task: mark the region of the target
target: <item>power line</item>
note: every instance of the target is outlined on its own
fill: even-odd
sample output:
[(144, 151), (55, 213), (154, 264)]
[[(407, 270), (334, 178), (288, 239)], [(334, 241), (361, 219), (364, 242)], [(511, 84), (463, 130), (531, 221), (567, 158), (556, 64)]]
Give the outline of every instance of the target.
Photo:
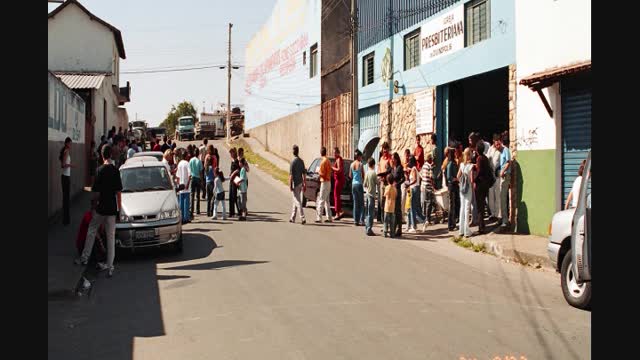
[(204, 66), (198, 67), (185, 68), (171, 69), (155, 70), (151, 70), (129, 71), (122, 71), (121, 74), (142, 74), (157, 73), (174, 72), (178, 72), (207, 69), (218, 67), (224, 67), (227, 65), (221, 64), (219, 65)]

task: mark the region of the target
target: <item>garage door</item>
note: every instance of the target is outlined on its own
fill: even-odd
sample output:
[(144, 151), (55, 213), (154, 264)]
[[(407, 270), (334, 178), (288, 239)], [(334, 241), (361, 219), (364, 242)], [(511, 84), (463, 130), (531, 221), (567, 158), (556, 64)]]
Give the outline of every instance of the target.
[(591, 127), (592, 91), (590, 82), (590, 78), (583, 77), (578, 79), (570, 79), (562, 82), (562, 92), (561, 96), (562, 106), (562, 141), (563, 151), (562, 155), (563, 205), (571, 189), (574, 181), (578, 174), (578, 170), (582, 161), (586, 159), (588, 152), (591, 148)]

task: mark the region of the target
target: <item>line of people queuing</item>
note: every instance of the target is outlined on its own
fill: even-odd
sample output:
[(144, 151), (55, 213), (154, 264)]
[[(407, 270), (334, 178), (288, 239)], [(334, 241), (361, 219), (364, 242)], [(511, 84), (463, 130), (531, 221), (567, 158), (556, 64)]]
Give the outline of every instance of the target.
[[(345, 172), (339, 149), (334, 149), (335, 162), (332, 166), (324, 147), (320, 150), (322, 159), (318, 170), (320, 185), (316, 207), (316, 222), (320, 222), (323, 211), (327, 218), (325, 222), (332, 222), (329, 200), (331, 189), (331, 174), (334, 178), (333, 192), (336, 215), (332, 220), (339, 220), (343, 215), (340, 196), (347, 176), (352, 180), (353, 217), (355, 226), (364, 225), (366, 234), (373, 236), (373, 218), (383, 225), (383, 236), (400, 237), (403, 231), (416, 234), (418, 226), (422, 223), (422, 232), (432, 223), (432, 216), (438, 208), (436, 199), (437, 183), (443, 179), (448, 189), (449, 208), (442, 210), (448, 214), (448, 231), (458, 230), (461, 236), (471, 237), (470, 226), (478, 225), (480, 234), (486, 232), (485, 213), (490, 214), (489, 221), (499, 221), (504, 228), (509, 225), (509, 192), (512, 157), (509, 148), (504, 146), (503, 134), (493, 134), (493, 145), (483, 140), (478, 132), (472, 132), (468, 138), (468, 145), (466, 150), (461, 142), (452, 141), (443, 152), (445, 157), (440, 165), (436, 134), (430, 134), (428, 140), (431, 150), (427, 154), (421, 144), (421, 137), (417, 136), (415, 150), (405, 149), (402, 160), (398, 152), (390, 153), (390, 146), (386, 142), (381, 145), (381, 153), (376, 168), (376, 162), (372, 157), (364, 165), (361, 152), (356, 149), (351, 167)], [(293, 197), (293, 207), (290, 222), (295, 222), (296, 215), (299, 211), (303, 225), (306, 221), (302, 205), (304, 192), (306, 188), (306, 169), (299, 155), (298, 146), (293, 146), (294, 159), (291, 163), (289, 182)]]

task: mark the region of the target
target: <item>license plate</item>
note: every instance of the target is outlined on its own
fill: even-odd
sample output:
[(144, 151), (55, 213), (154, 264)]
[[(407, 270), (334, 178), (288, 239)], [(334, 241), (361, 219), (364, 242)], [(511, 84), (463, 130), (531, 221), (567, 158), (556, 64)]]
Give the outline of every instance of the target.
[(151, 239), (153, 239), (155, 236), (155, 230), (153, 229), (149, 230), (140, 230), (136, 231), (136, 239), (146, 240)]
[(348, 201), (350, 200), (350, 196), (348, 195), (341, 195), (341, 200), (345, 200)]

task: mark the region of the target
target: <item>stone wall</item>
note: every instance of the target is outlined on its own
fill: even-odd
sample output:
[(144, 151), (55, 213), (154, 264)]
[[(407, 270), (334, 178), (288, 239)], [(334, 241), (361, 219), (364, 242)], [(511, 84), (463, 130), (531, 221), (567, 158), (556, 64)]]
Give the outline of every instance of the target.
[(510, 189), (511, 192), (510, 197), (510, 210), (509, 218), (512, 229), (514, 229), (516, 223), (518, 206), (516, 200), (518, 197), (518, 192), (523, 190), (518, 190), (518, 177), (522, 175), (519, 170), (520, 168), (516, 161), (517, 153), (517, 137), (516, 114), (516, 91), (517, 87), (516, 64), (511, 64), (509, 67), (509, 82), (508, 87), (509, 99), (509, 142), (510, 148), (514, 162), (511, 173), (512, 173)]
[[(381, 143), (387, 141), (390, 145), (392, 153), (397, 151), (402, 156), (405, 149), (410, 149), (412, 153), (415, 148), (416, 126), (416, 109), (415, 98), (413, 94), (395, 98), (391, 103), (391, 109), (388, 101), (380, 104), (380, 131)], [(421, 144), (427, 152), (431, 151), (433, 145), (428, 144), (428, 134), (421, 134)], [(391, 111), (391, 121), (389, 121), (389, 114)]]

